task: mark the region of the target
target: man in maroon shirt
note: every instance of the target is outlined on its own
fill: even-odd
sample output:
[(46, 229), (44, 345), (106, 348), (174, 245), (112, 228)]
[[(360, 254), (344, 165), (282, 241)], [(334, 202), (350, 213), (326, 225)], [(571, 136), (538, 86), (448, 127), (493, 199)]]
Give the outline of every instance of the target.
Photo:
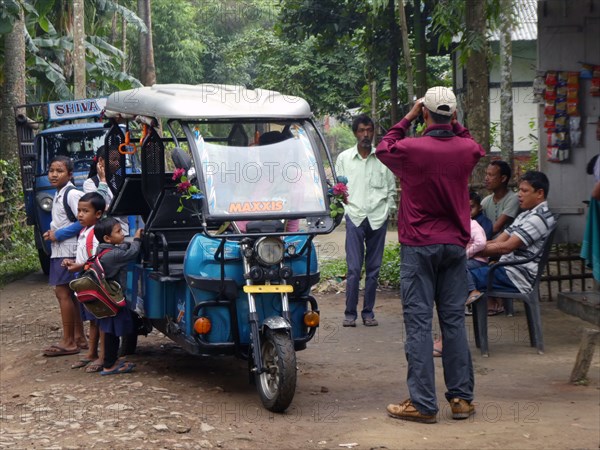
[[(444, 346), (442, 359), (447, 390), (445, 396), (450, 403), (454, 419), (465, 419), (474, 413), (473, 401), (474, 375), (464, 322), (464, 306), (467, 295), (466, 262), (465, 247), (470, 237), (470, 220), (468, 179), (473, 169), (485, 151), (456, 120), (456, 98), (449, 88), (435, 87), (428, 90), (424, 98), (418, 100), (408, 114), (386, 134), (376, 150), (376, 155), (400, 180), (402, 190), (398, 218), (398, 232), (401, 245), (401, 293), (406, 334), (405, 352), (408, 363), (407, 381), (410, 398), (399, 404), (390, 404), (387, 408), (388, 414), (395, 418), (430, 423), (436, 422), (437, 406), (434, 375), (432, 327), (434, 301), (437, 309)], [(406, 138), (411, 122), (422, 114), (427, 127), (422, 137)]]

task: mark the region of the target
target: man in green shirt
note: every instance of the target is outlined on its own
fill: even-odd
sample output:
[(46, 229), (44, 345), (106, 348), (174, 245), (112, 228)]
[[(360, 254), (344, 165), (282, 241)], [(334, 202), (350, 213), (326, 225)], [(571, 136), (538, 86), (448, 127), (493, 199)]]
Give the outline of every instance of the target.
[(378, 322), (374, 317), (373, 309), (375, 301), (377, 282), (385, 244), (388, 216), (396, 207), (396, 187), (395, 178), (391, 171), (376, 158), (372, 142), (374, 135), (374, 123), (367, 115), (361, 114), (353, 120), (352, 129), (357, 140), (357, 145), (341, 153), (336, 160), (336, 174), (348, 178), (349, 203), (345, 206), (346, 230), (345, 248), (348, 271), (346, 283), (346, 302), (344, 327), (356, 327), (359, 286), (363, 263), (365, 261), (366, 279), (363, 307), (361, 317), (365, 326), (377, 326)]
[(484, 215), (493, 222), (493, 236), (499, 235), (517, 216), (519, 212), (519, 206), (517, 194), (508, 188), (511, 177), (511, 168), (505, 161), (495, 160), (490, 162), (486, 171), (485, 182), (486, 188), (492, 192), (492, 193), (484, 198), (481, 204)]

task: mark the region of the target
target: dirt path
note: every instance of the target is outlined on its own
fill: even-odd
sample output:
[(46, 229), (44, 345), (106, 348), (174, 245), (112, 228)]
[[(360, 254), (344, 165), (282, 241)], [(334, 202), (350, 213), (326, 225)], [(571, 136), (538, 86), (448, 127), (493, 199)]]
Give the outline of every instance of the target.
[[(342, 328), (343, 294), (330, 294), (318, 296), (323, 319), (319, 333), (306, 350), (298, 353), (299, 381), (294, 401), (286, 414), (273, 414), (263, 409), (255, 389), (248, 382), (245, 362), (229, 358), (191, 358), (156, 331), (140, 341), (138, 354), (130, 358), (138, 364), (135, 373), (107, 378), (69, 368), (76, 357), (44, 358), (40, 350), (57, 339), (59, 314), (55, 297), (40, 273), (0, 289), (0, 448), (221, 448), (230, 449), (445, 448), (598, 448), (600, 443), (600, 357), (596, 349), (588, 386), (572, 386), (567, 383), (577, 351), (581, 328), (590, 325), (559, 312), (551, 302), (542, 305), (547, 354), (539, 355), (529, 346), (524, 314), (520, 308), (515, 318), (495, 317), (490, 320), (490, 358), (482, 358), (470, 339), (476, 373), (476, 416), (466, 421), (452, 421), (445, 403), (441, 360), (436, 360), (438, 392), (441, 408), (438, 424), (426, 425), (397, 421), (385, 415), (385, 404), (406, 398), (401, 309), (396, 292), (380, 292), (376, 309), (379, 328)], [(467, 323), (472, 337), (471, 319)]]

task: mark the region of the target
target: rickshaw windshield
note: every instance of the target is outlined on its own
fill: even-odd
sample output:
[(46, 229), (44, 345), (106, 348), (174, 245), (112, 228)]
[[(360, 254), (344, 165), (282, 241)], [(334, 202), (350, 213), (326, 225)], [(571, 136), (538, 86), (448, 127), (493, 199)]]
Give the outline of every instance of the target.
[(40, 134), (38, 143), (40, 155), (39, 162), (40, 164), (39, 173), (46, 173), (50, 161), (55, 157), (61, 155), (69, 157), (74, 161), (74, 171), (88, 171), (97, 150), (104, 142), (105, 129), (100, 128), (93, 130), (76, 130), (57, 133), (50, 133)]
[(326, 190), (320, 158), (314, 142), (319, 138), (310, 122), (297, 120), (288, 122), (234, 123), (190, 124), (195, 143), (193, 151), (198, 153), (194, 157), (197, 172), (201, 172), (200, 188), (206, 198), (209, 216), (257, 216), (321, 214), (326, 212)]

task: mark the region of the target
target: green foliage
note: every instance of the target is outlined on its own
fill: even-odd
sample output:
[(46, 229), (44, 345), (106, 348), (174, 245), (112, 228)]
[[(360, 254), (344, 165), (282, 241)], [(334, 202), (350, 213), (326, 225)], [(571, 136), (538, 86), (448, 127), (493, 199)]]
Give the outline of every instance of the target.
[(4, 242), (0, 249), (0, 287), (27, 274), (39, 270), (39, 261), (37, 255), (37, 251), (34, 242), (33, 227), (23, 227), (13, 232), (9, 240)]
[[(400, 243), (390, 243), (385, 246), (379, 277), (379, 281), (380, 285), (391, 288), (398, 288), (400, 285)], [(340, 258), (320, 261), (320, 268), (321, 280), (340, 280), (346, 277), (347, 269), (346, 259)]]
[(386, 9), (374, 11), (371, 2), (356, 0), (297, 1), (293, 0), (282, 1), (280, 23), (277, 28), (280, 37), (286, 41), (286, 45), (296, 45), (300, 42), (300, 51), (291, 62), (292, 65), (305, 64), (311, 65), (306, 77), (300, 79), (305, 96), (317, 111), (338, 115), (347, 109), (360, 106), (366, 110), (370, 108), (366, 105), (370, 100), (366, 86), (373, 80), (378, 80), (378, 86), (389, 86), (389, 67), (394, 51), (397, 33), (391, 32), (390, 15)]
[[(433, 34), (438, 37), (438, 50), (453, 48), (453, 51), (460, 53), (459, 63), (464, 66), (473, 52), (478, 52), (487, 47), (487, 36), (466, 29), (465, 25), (466, 11), (467, 4), (466, 0), (453, 0), (451, 1), (438, 1), (433, 9), (432, 20), (433, 25), (432, 30)], [(480, 0), (485, 2), (485, 8), (487, 28), (490, 31), (498, 28), (500, 18), (500, 0)], [(458, 36), (459, 40), (458, 44), (453, 40)]]
[(22, 208), (22, 191), (19, 179), (20, 168), (17, 161), (7, 161), (0, 158), (0, 207), (3, 213), (1, 217), (2, 232), (0, 235), (0, 244), (8, 239), (12, 228), (18, 221), (24, 217), (21, 212)]
[[(20, 7), (24, 9), (26, 53), (25, 57), (26, 63), (27, 101), (31, 102), (61, 99), (71, 99), (73, 86), (72, 73), (72, 54), (73, 44), (71, 31), (72, 27), (70, 15), (72, 13), (71, 2), (64, 0), (38, 0), (34, 1), (20, 0), (9, 0), (6, 4), (11, 7), (5, 10), (0, 7), (0, 29), (8, 24), (11, 29)], [(138, 80), (125, 71), (120, 70), (124, 54), (111, 41), (113, 13), (116, 13), (132, 27), (143, 31), (147, 31), (143, 22), (134, 12), (112, 0), (85, 1), (86, 64), (88, 91), (88, 97), (106, 95), (116, 90), (141, 86)], [(4, 53), (0, 49), (0, 64), (4, 64)], [(0, 30), (0, 48), (3, 48), (3, 34)]]
[(347, 269), (347, 265), (345, 259), (341, 258), (322, 260), (319, 267), (320, 271), (321, 280), (336, 280), (340, 281), (346, 277)]
[(20, 2), (13, 0), (3, 0), (0, 9), (0, 35), (11, 32), (13, 27), (14, 21), (18, 18), (20, 10)]
[(331, 127), (325, 134), (328, 146), (334, 156), (356, 144), (356, 138), (350, 126), (343, 124), (341, 124), (334, 127)]
[(379, 283), (384, 286), (389, 287), (398, 288), (400, 285), (400, 243), (393, 243), (385, 246), (379, 277)]
[(212, 34), (205, 30), (207, 23), (198, 21), (196, 8), (187, 2), (174, 2), (170, 0), (152, 0), (153, 24), (153, 40), (157, 79), (161, 83), (176, 83), (197, 84), (205, 81), (205, 66), (204, 62), (207, 50), (205, 37)]
[(530, 118), (528, 122), (528, 126), (530, 131), (527, 136), (520, 138), (520, 142), (525, 141), (529, 142), (530, 150), (530, 158), (528, 163), (524, 164), (523, 167), (524, 171), (539, 170), (539, 141), (537, 135), (537, 123), (535, 118)]
[(34, 242), (33, 229), (24, 225), (25, 220), (22, 202), (22, 192), (19, 180), (19, 167), (17, 162), (8, 162), (0, 159), (0, 184), (1, 190), (4, 195), (0, 194), (0, 209), (3, 213), (1, 225), (0, 246), (0, 286), (21, 276), (39, 269), (39, 263), (37, 257), (37, 252)]
[(327, 51), (320, 51), (318, 39), (312, 37), (300, 42), (287, 42), (268, 32), (263, 32), (262, 37), (266, 42), (258, 51), (257, 59), (260, 63), (256, 73), (255, 86), (277, 90), (287, 94), (301, 96), (307, 100), (316, 115), (327, 113), (336, 114), (356, 105), (356, 100), (360, 91), (358, 90), (364, 77), (360, 70), (350, 70), (356, 66), (361, 66), (360, 59), (355, 48), (343, 43)]
[(500, 122), (490, 122), (489, 145), (490, 147), (494, 146), (495, 143), (500, 133)]

